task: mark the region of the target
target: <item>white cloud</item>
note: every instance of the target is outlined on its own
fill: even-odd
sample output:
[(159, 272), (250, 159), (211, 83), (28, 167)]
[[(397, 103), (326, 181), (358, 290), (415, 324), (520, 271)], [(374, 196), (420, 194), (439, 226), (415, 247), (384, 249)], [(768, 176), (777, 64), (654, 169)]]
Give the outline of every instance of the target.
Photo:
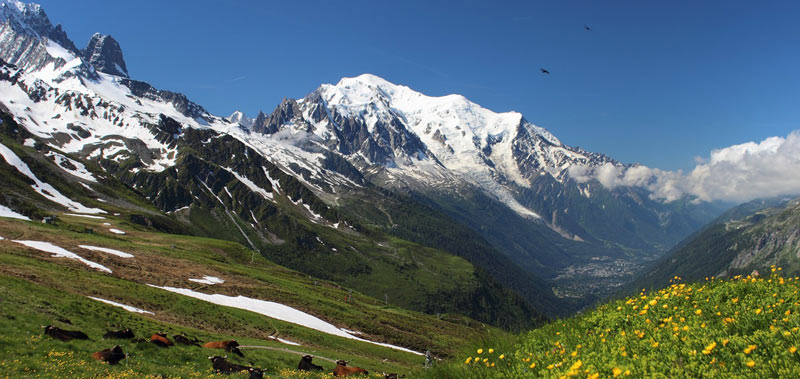
[(800, 193), (800, 131), (794, 131), (786, 137), (771, 137), (757, 143), (750, 142), (712, 151), (709, 158), (696, 159), (697, 165), (690, 173), (685, 174), (681, 171), (665, 171), (639, 165), (626, 168), (607, 163), (593, 169), (581, 166), (576, 166), (569, 169), (569, 176), (581, 184), (593, 178), (608, 188), (620, 186), (636, 186), (646, 188), (652, 192), (651, 198), (667, 201), (675, 200), (685, 195), (690, 195), (706, 201), (720, 200), (731, 201), (745, 201), (757, 198)]

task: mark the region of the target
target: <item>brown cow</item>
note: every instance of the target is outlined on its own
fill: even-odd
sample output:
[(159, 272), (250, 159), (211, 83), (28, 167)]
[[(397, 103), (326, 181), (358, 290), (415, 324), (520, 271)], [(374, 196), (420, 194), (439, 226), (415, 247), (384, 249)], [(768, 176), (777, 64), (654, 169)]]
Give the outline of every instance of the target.
[(65, 342), (74, 339), (81, 339), (88, 340), (89, 338), (86, 334), (80, 331), (73, 331), (65, 330), (49, 325), (44, 328), (44, 334), (60, 340)]
[(347, 376), (361, 374), (368, 375), (368, 371), (358, 367), (350, 367), (346, 366), (347, 362), (343, 360), (338, 360), (336, 366), (333, 371), (333, 376)]
[(205, 348), (219, 349), (223, 349), (227, 352), (232, 352), (242, 357), (244, 356), (242, 352), (238, 349), (239, 343), (235, 340), (230, 340), (228, 341), (218, 341), (205, 343), (203, 346)]
[(153, 343), (158, 346), (162, 347), (166, 347), (173, 346), (173, 343), (167, 338), (167, 334), (163, 333), (156, 333), (151, 336), (150, 342)]
[(117, 345), (112, 348), (107, 349), (96, 352), (92, 354), (92, 358), (109, 363), (111, 365), (117, 364), (118, 362), (126, 357), (126, 355), (123, 351), (120, 346)]

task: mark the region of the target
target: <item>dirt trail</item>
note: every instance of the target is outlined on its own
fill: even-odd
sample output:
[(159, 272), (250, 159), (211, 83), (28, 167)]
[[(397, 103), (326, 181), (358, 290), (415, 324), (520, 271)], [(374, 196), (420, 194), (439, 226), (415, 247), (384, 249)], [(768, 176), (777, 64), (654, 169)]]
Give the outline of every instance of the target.
[(319, 359), (323, 360), (328, 361), (335, 364), (336, 360), (303, 352), (298, 351), (286, 348), (281, 348), (264, 346), (248, 345), (241, 345), (237, 347), (240, 349), (263, 349), (288, 353), (295, 354), (302, 356), (307, 355), (312, 355), (315, 359)]

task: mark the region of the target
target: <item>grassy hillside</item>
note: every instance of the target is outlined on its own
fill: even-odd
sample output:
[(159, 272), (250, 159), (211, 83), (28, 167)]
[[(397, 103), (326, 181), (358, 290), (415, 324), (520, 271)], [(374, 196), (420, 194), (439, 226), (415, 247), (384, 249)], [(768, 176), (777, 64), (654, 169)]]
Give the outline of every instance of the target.
[[(347, 359), (372, 371), (411, 372), (419, 368), (423, 360), (420, 356), (367, 343), (334, 336), (244, 310), (225, 307), (155, 288), (147, 284), (193, 289), (199, 292), (238, 295), (278, 302), (316, 316), (339, 327), (360, 332), (360, 337), (423, 351), (430, 348), (438, 357), (451, 357), (466, 340), (477, 338), (488, 330), (484, 325), (459, 315), (443, 314), (437, 317), (397, 308), (332, 282), (312, 278), (304, 274), (276, 265), (238, 244), (219, 240), (159, 233), (114, 216), (98, 219), (62, 215), (57, 226), (0, 218), (0, 292), (0, 351), (3, 355), (3, 373), (12, 377), (27, 374), (35, 370), (42, 375), (110, 376), (115, 377), (151, 375), (185, 376), (210, 374), (209, 356), (224, 353), (193, 347), (178, 347), (165, 352), (150, 345), (125, 341), (104, 341), (99, 338), (107, 330), (129, 326), (139, 337), (146, 337), (159, 330), (172, 335), (181, 333), (207, 341), (236, 338), (241, 344), (293, 350), (333, 359)], [(298, 355), (281, 350), (243, 349), (247, 357), (236, 362), (266, 369), (275, 376), (297, 365)], [(111, 274), (91, 269), (75, 260), (53, 257), (48, 253), (26, 247), (12, 240), (48, 241), (112, 269)], [(89, 354), (119, 344), (134, 356), (116, 368), (90, 360)], [(93, 341), (61, 342), (42, 336), (42, 326), (49, 324), (68, 329), (79, 329), (90, 335)], [(92, 300), (88, 296), (99, 297), (154, 312), (150, 315), (136, 314)], [(125, 259), (79, 248), (78, 244), (106, 247), (134, 254), (133, 258)], [(187, 278), (202, 278), (205, 274), (225, 279), (223, 284), (209, 285), (190, 282)], [(273, 340), (270, 336), (296, 342), (301, 346), (286, 345)], [(123, 230), (128, 234), (120, 235), (109, 232), (111, 227)], [(319, 361), (327, 370), (333, 367), (329, 362)]]
[(426, 372), (427, 377), (438, 378), (545, 377), (549, 378), (580, 377), (594, 378), (603, 377), (753, 377), (797, 377), (800, 373), (800, 277), (781, 277), (782, 269), (773, 267), (773, 275), (759, 278), (737, 276), (728, 280), (713, 279), (693, 284), (682, 283), (677, 277), (669, 287), (651, 293), (643, 292), (636, 296), (603, 305), (582, 315), (552, 323), (515, 338), (502, 337), (491, 339), (464, 352), (460, 358)]
[[(176, 165), (161, 172), (149, 172), (136, 157), (81, 160), (79, 156), (70, 155), (71, 159), (86, 165), (98, 181), (82, 180), (68, 173), (47, 156), (56, 152), (17, 124), (7, 114), (0, 112), (0, 143), (12, 150), (39, 179), (44, 178), (66, 196), (88, 206), (102, 208), (146, 229), (175, 234), (192, 235), (237, 242), (273, 262), (322, 280), (327, 280), (381, 300), (386, 304), (431, 314), (457, 313), (497, 326), (518, 330), (529, 328), (542, 320), (541, 314), (522, 298), (501, 285), (477, 265), (455, 254), (411, 242), (342, 218), (337, 208), (323, 202), (297, 178), (286, 173), (240, 141), (205, 130), (187, 129), (175, 143), (180, 147)], [(46, 201), (30, 187), (33, 181), (0, 158), (0, 173), (6, 180), (0, 182), (0, 203), (35, 219), (65, 211), (63, 205)], [(271, 194), (269, 198), (260, 195), (251, 189), (252, 184)], [(236, 175), (245, 175), (254, 183), (246, 184)], [(251, 157), (245, 160), (236, 157)]]
[(772, 199), (751, 202), (731, 209), (719, 218), (678, 245), (633, 282), (628, 288), (628, 294), (643, 288), (657, 288), (666, 285), (672, 277), (677, 275), (688, 281), (702, 280), (705, 276), (732, 276), (738, 274), (751, 274), (754, 270), (762, 273), (769, 270), (770, 265), (780, 266), (790, 275), (800, 274), (800, 260), (797, 255), (800, 250), (800, 200)]

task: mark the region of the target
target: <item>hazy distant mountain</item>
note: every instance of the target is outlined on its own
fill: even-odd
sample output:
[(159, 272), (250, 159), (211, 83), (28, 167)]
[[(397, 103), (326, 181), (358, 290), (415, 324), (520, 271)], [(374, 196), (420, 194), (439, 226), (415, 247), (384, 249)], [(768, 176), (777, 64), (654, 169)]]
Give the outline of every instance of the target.
[(794, 276), (800, 274), (800, 199), (775, 198), (775, 199), (752, 201), (733, 208), (705, 227), (678, 245), (636, 280), (632, 286), (636, 288), (659, 288), (668, 283), (670, 279), (677, 275), (687, 281), (698, 281), (710, 276), (729, 277), (739, 274), (747, 275), (756, 271), (763, 275), (769, 275), (771, 265), (780, 266), (785, 270), (784, 275)]

